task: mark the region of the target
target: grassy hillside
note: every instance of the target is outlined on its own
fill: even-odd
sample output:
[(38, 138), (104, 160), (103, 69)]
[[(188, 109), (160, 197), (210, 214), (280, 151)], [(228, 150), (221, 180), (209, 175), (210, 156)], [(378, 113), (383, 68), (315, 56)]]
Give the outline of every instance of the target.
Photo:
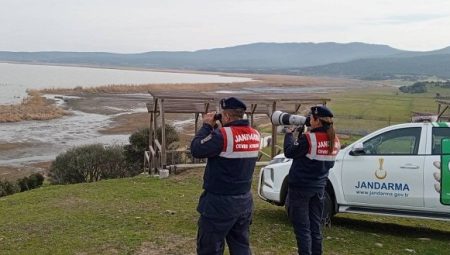
[[(435, 100), (436, 92), (443, 96), (450, 96), (450, 89), (433, 86), (428, 86), (428, 92), (417, 94), (410, 94), (401, 92), (396, 88), (391, 85), (410, 85), (410, 83), (398, 81), (389, 81), (389, 86), (372, 88), (366, 87), (359, 89), (350, 89), (340, 92), (333, 92), (325, 95), (332, 100), (326, 104), (333, 111), (335, 126), (339, 133), (344, 134), (356, 134), (363, 135), (387, 126), (411, 121), (412, 112), (424, 112), (433, 114), (437, 114), (437, 104)], [(259, 130), (265, 133), (271, 133), (271, 125), (264, 125), (259, 127)], [(307, 106), (302, 106), (299, 114), (306, 114), (309, 110)]]
[(437, 92), (443, 96), (450, 95), (450, 89), (433, 87), (429, 88), (427, 93), (415, 94), (409, 94), (400, 92), (397, 88), (389, 87), (382, 87), (374, 89), (367, 88), (337, 93), (329, 95), (332, 100), (328, 104), (335, 114), (335, 120), (337, 129), (341, 132), (347, 133), (352, 132), (364, 134), (386, 126), (411, 121), (411, 112), (420, 112), (437, 113), (437, 104), (434, 98)]
[(450, 54), (445, 54), (444, 50), (442, 54), (421, 55), (409, 57), (396, 57), (374, 58), (360, 59), (342, 63), (335, 63), (324, 65), (311, 67), (307, 67), (296, 70), (291, 70), (283, 73), (291, 74), (310, 75), (341, 76), (348, 76), (357, 77), (365, 79), (383, 79), (398, 75), (419, 77), (423, 75), (428, 76), (437, 76), (446, 79), (450, 78), (449, 70), (448, 67), (450, 63)]
[[(0, 254), (195, 254), (196, 223), (198, 218), (195, 208), (201, 191), (201, 169), (197, 169), (163, 180), (142, 176), (133, 178), (103, 181), (96, 183), (61, 186), (48, 186), (40, 189), (1, 198), (0, 203)], [(333, 220), (332, 228), (325, 228), (325, 254), (450, 254), (450, 223), (426, 220), (419, 220), (384, 217), (349, 215), (340, 215)], [(296, 246), (293, 232), (283, 209), (269, 204), (255, 197), (255, 208), (254, 219), (251, 231), (251, 244), (255, 254), (296, 254)]]
[[(195, 209), (201, 190), (202, 169), (197, 169), (163, 180), (142, 176), (134, 178), (104, 181), (96, 183), (61, 186), (50, 186), (11, 196), (0, 198), (0, 254), (195, 254), (196, 227), (198, 215)], [(445, 222), (387, 217), (340, 214), (333, 221), (332, 228), (325, 228), (325, 254), (335, 255), (358, 254), (450, 254), (450, 222)], [(437, 106), (433, 98), (435, 94), (450, 95), (450, 89), (429, 87), (426, 94), (405, 94), (392, 87), (383, 88), (355, 90), (329, 95), (332, 99), (329, 105), (336, 115), (336, 126), (339, 131), (368, 132), (392, 124), (409, 121), (411, 111), (436, 112)], [(294, 235), (283, 208), (271, 205), (255, 197), (255, 211), (253, 224), (251, 230), (251, 244), (255, 254), (296, 254), (296, 245)], [(254, 189), (258, 186), (255, 173)]]

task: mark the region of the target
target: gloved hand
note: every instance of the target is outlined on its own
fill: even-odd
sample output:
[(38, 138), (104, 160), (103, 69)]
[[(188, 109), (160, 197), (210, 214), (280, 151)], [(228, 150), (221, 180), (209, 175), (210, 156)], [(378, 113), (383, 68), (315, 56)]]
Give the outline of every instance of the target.
[(282, 130), (281, 131), (281, 132), (286, 134), (290, 134), (294, 132), (295, 132), (296, 128), (297, 127), (288, 126), (284, 126)]
[(209, 112), (205, 114), (203, 114), (202, 119), (203, 117), (203, 122), (204, 124), (208, 124), (213, 127), (215, 126), (216, 122), (214, 118), (216, 112)]

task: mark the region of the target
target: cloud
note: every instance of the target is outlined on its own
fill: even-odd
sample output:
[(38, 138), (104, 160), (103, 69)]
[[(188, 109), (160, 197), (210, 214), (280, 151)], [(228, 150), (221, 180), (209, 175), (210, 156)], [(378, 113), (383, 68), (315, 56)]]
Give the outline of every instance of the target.
[(422, 13), (420, 14), (399, 15), (394, 16), (390, 16), (383, 19), (379, 21), (380, 23), (393, 24), (405, 24), (416, 23), (425, 22), (429, 21), (448, 17), (448, 14), (434, 14)]
[(400, 48), (415, 49), (434, 49), (450, 45), (450, 33), (446, 32), (450, 22), (450, 0), (348, 0), (342, 1), (330, 0), (143, 0), (0, 0), (0, 33), (4, 39), (0, 41), (0, 50), (25, 51), (59, 50), (66, 51), (90, 51), (141, 52), (157, 50), (194, 50), (265, 41), (274, 42), (322, 42), (326, 41), (347, 42), (356, 41), (387, 44)]

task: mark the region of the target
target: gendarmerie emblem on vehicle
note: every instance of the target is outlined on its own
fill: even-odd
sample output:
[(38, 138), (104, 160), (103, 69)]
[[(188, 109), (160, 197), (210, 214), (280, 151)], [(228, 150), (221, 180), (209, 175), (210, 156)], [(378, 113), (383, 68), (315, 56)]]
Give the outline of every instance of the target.
[(378, 159), (379, 163), (379, 169), (376, 170), (375, 173), (376, 178), (381, 180), (386, 178), (387, 174), (387, 171), (383, 169), (384, 159), (385, 158), (380, 158)]

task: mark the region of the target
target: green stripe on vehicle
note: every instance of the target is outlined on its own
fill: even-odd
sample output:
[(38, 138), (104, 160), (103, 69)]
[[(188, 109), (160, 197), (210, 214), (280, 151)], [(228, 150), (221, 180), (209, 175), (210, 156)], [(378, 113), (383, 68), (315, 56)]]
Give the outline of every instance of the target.
[(447, 122), (432, 122), (432, 125), (435, 127), (449, 127), (449, 126)]

